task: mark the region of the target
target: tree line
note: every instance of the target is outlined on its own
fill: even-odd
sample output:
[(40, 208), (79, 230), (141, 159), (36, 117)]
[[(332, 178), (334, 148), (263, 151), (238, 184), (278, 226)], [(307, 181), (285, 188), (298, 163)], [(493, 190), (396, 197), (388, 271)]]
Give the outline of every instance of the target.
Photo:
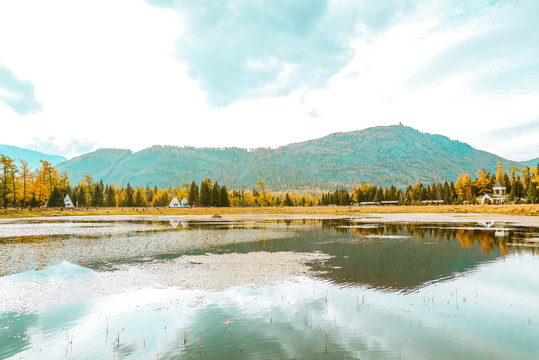
[(476, 172), (474, 181), (469, 174), (460, 174), (455, 186), (456, 203), (473, 202), (477, 196), (480, 196), (488, 193), (492, 193), (495, 182), (499, 180), (506, 189), (509, 202), (522, 203), (538, 203), (539, 199), (539, 164), (534, 168), (525, 167), (521, 169), (514, 167), (507, 169), (509, 173), (505, 172), (499, 161), (495, 167), (496, 171), (495, 173), (481, 169)]
[[(76, 186), (72, 187), (68, 186), (64, 193), (69, 195), (74, 205), (78, 207), (168, 207), (171, 201), (175, 197), (181, 200), (185, 197), (192, 206), (207, 207), (229, 207), (230, 203), (229, 194), (225, 186), (221, 186), (217, 183), (207, 178), (198, 186), (194, 181), (190, 184), (185, 183), (179, 188), (159, 189), (156, 187), (138, 187), (134, 188), (128, 183), (125, 188), (115, 187), (114, 184), (104, 185), (102, 181), (94, 182), (90, 174), (85, 174), (83, 182)], [(51, 207), (58, 207), (63, 206), (63, 197), (59, 197), (59, 202), (52, 202), (50, 201), (46, 204)]]
[(48, 162), (42, 160), (39, 168), (32, 170), (24, 160), (19, 159), (18, 164), (8, 156), (0, 155), (0, 207), (37, 207), (45, 205), (52, 207), (63, 207), (65, 195), (69, 195), (74, 205), (81, 207), (167, 207), (174, 196), (180, 199), (186, 198), (191, 206), (213, 207), (292, 206), (349, 205), (354, 203), (392, 201), (402, 205), (424, 204), (435, 200), (448, 204), (473, 203), (476, 197), (491, 192), (497, 179), (507, 188), (508, 201), (534, 203), (539, 202), (539, 174), (537, 168), (509, 168), (507, 174), (499, 163), (495, 166), (496, 172), (492, 173), (483, 169), (477, 171), (473, 180), (469, 174), (459, 174), (457, 182), (437, 182), (425, 186), (420, 182), (403, 189), (397, 189), (394, 185), (388, 188), (366, 183), (356, 186), (350, 194), (347, 189), (339, 188), (332, 192), (314, 193), (284, 193), (266, 191), (265, 181), (259, 181), (255, 189), (229, 191), (226, 186), (207, 178), (198, 184), (194, 181), (166, 189), (160, 189), (156, 187), (132, 187), (129, 183), (124, 187), (117, 187), (113, 184), (104, 184), (102, 180), (95, 182), (90, 173), (83, 175), (83, 180), (75, 186), (71, 186), (67, 172), (61, 173)]

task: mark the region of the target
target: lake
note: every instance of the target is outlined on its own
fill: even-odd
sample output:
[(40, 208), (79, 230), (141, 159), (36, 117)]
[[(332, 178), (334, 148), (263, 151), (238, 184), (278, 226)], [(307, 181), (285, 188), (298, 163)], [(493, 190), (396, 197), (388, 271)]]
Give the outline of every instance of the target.
[(181, 217), (100, 217), (1, 220), (0, 225), (0, 359), (242, 359), (538, 359), (539, 345), (539, 225), (525, 225), (499, 221), (433, 222), (382, 222), (364, 218), (256, 220), (213, 219), (194, 221)]

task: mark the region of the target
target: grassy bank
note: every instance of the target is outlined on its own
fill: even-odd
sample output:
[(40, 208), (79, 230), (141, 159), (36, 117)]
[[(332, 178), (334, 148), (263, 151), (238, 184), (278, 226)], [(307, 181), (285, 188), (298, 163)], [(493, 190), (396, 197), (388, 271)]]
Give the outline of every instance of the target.
[(437, 205), (415, 206), (380, 206), (358, 207), (331, 206), (311, 207), (274, 207), (242, 208), (238, 207), (226, 208), (193, 208), (189, 209), (169, 208), (98, 208), (80, 209), (71, 211), (58, 208), (37, 208), (30, 210), (26, 209), (22, 210), (12, 208), (0, 209), (0, 218), (23, 218), (57, 216), (107, 215), (202, 215), (225, 214), (322, 214), (345, 215), (376, 213), (462, 213), (528, 215), (539, 216), (539, 204), (532, 205)]

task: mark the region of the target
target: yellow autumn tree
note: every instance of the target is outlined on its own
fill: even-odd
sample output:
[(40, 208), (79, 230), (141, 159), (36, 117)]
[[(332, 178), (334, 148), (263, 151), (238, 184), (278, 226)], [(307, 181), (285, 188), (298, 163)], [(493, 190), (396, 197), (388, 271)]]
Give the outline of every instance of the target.
[(527, 167), (523, 167), (525, 168), (521, 169), (520, 176), (520, 182), (522, 186), (524, 193), (526, 193), (528, 189), (528, 184), (530, 184), (532, 175), (529, 168)]
[(53, 167), (51, 163), (47, 161), (41, 160), (40, 161), (42, 165), (38, 170), (36, 178), (34, 182), (32, 191), (35, 196), (37, 201), (42, 204), (46, 203), (51, 192), (54, 186), (57, 186), (58, 181), (59, 177), (59, 171)]
[(539, 168), (531, 168), (530, 171), (531, 174), (533, 175), (532, 180), (533, 183), (537, 184), (537, 189), (539, 189)]
[(459, 202), (470, 201), (472, 200), (472, 188), (471, 179), (469, 175), (464, 173), (460, 174), (459, 173), (459, 177), (455, 185), (455, 190), (458, 197)]
[(63, 192), (65, 192), (65, 191), (70, 185), (69, 177), (67, 171), (66, 171), (58, 176), (58, 183), (57, 185), (59, 190)]
[(491, 185), (490, 172), (487, 172), (483, 169), (482, 169), (478, 171), (477, 170), (476, 177), (477, 178), (475, 183), (478, 189), (478, 193), (482, 195), (490, 191), (491, 187), (489, 186)]
[(169, 193), (168, 190), (164, 189), (158, 189), (157, 193), (155, 194), (153, 199), (152, 206), (157, 207), (162, 207), (167, 206), (169, 205), (172, 198)]
[(20, 167), (21, 197), (21, 205), (25, 207), (29, 199), (30, 192), (30, 188), (34, 178), (34, 174), (26, 161), (22, 159), (18, 159), (21, 164)]
[(500, 162), (497, 162), (496, 169), (497, 167), (496, 180), (498, 180), (499, 179), (503, 184), (504, 180), (504, 174), (503, 167)]

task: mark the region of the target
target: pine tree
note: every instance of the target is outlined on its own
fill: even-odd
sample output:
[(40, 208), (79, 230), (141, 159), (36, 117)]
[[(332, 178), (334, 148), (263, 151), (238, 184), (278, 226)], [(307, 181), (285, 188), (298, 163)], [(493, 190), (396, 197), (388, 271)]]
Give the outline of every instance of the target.
[(37, 207), (38, 205), (38, 201), (36, 197), (35, 192), (32, 196), (31, 201), (30, 199), (29, 206), (32, 207)]
[(374, 197), (373, 200), (373, 202), (380, 202), (381, 200), (381, 189), (382, 188), (378, 187)]
[(116, 207), (116, 203), (115, 192), (113, 185), (109, 185), (111, 186), (107, 186), (107, 188), (105, 192), (105, 206), (110, 207)]
[(449, 187), (450, 200), (450, 204), (454, 204), (455, 202), (455, 197), (456, 193), (455, 186), (453, 182), (450, 182)]
[(211, 202), (211, 191), (210, 186), (211, 180), (210, 180), (206, 178), (201, 184), (200, 189), (200, 206), (205, 207), (209, 207)]
[(138, 187), (135, 192), (134, 201), (134, 206), (137, 207), (144, 207), (146, 204), (145, 200), (145, 196), (143, 194), (143, 189), (139, 187)]
[(64, 205), (63, 199), (61, 194), (57, 187), (58, 186), (54, 186), (47, 203), (47, 207), (63, 207)]
[(133, 207), (134, 205), (134, 191), (129, 182), (126, 187), (126, 196), (125, 203), (127, 207)]
[(450, 204), (450, 192), (449, 185), (446, 180), (443, 187), (443, 199), (445, 204)]
[(283, 202), (283, 206), (293, 206), (293, 203), (291, 198), (289, 194), (287, 192), (285, 195), (285, 198)]
[(396, 187), (392, 185), (389, 192), (389, 200), (392, 201), (396, 201), (398, 200), (397, 195), (397, 191)]
[(192, 182), (189, 190), (188, 199), (189, 203), (191, 206), (195, 206), (199, 205), (199, 189), (197, 184), (193, 181)]
[(230, 207), (230, 202), (229, 195), (225, 184), (221, 187), (220, 194), (220, 198), (221, 206), (224, 207)]
[(215, 182), (212, 189), (211, 194), (210, 202), (210, 206), (215, 207), (220, 207), (221, 205), (220, 188), (217, 182)]
[(78, 206), (80, 206), (82, 207), (87, 205), (86, 196), (86, 189), (85, 185), (82, 185), (82, 184), (78, 186), (77, 196)]
[(94, 184), (93, 185), (93, 194), (92, 198), (93, 206), (100, 207), (104, 206), (104, 193), (103, 195), (104, 189), (104, 185), (102, 180), (99, 181), (101, 182)]
[(78, 188), (76, 187), (74, 187), (71, 192), (70, 197), (75, 207), (78, 203)]

